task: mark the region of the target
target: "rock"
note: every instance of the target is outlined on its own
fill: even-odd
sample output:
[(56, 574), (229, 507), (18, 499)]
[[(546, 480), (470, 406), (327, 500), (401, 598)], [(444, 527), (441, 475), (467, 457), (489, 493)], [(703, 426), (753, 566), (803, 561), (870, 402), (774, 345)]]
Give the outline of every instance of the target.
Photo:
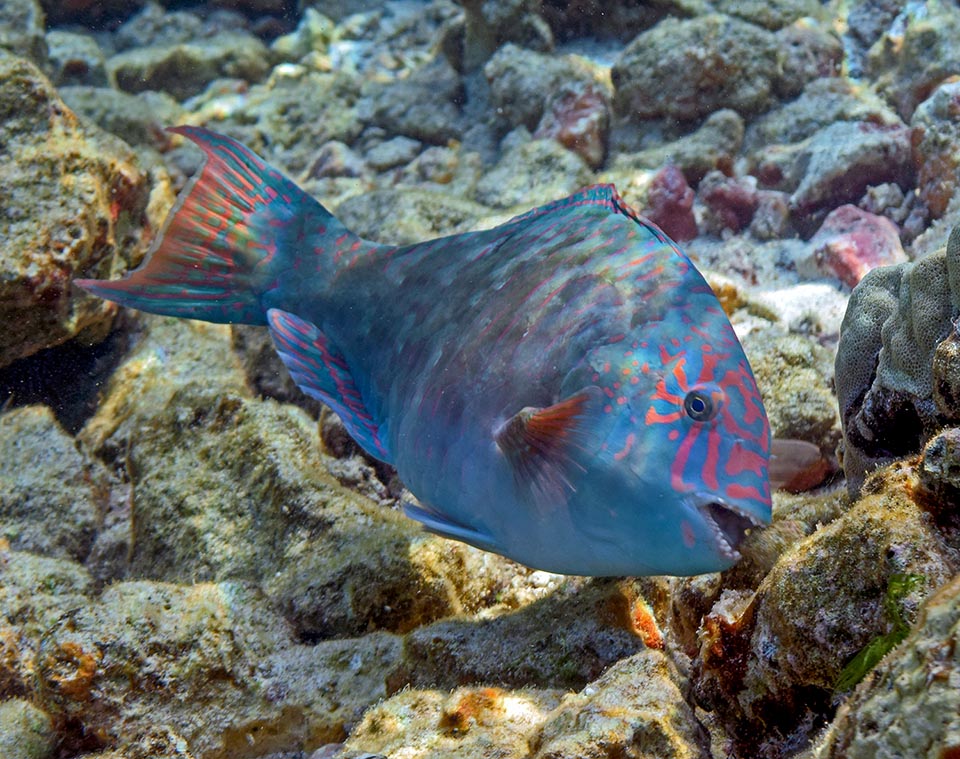
[(273, 751), (294, 751), (341, 738), (364, 710), (386, 695), (382, 671), (397, 657), (399, 642), (389, 634), (375, 633), (359, 639), (320, 642), (312, 647), (294, 643), (283, 620), (269, 610), (269, 599), (251, 587), (233, 582), (184, 586), (140, 581), (113, 584), (93, 602), (62, 615), (39, 642), (37, 676), (42, 702), (63, 727), (63, 742), (78, 741), (83, 735), (95, 736), (101, 747), (120, 747), (141, 741), (161, 725), (181, 737), (181, 745), (199, 759), (242, 755), (254, 746), (261, 756)]
[[(665, 3), (654, 6), (647, 4), (627, 4), (611, 3), (603, 4), (598, 0), (585, 3), (543, 4), (540, 10), (558, 42), (587, 39), (600, 40), (614, 40), (624, 44), (651, 27), (672, 11), (671, 3)], [(688, 3), (701, 6), (695, 10), (704, 10), (706, 3)]]
[(693, 211), (694, 193), (680, 170), (675, 166), (668, 164), (653, 177), (649, 188), (643, 213), (675, 241), (682, 242), (695, 238), (699, 233)]
[(49, 408), (42, 406), (28, 406), (3, 413), (0, 417), (0, 449), (6, 453), (0, 458), (0, 534), (15, 550), (30, 550), (46, 556), (84, 561), (88, 556), (108, 502), (111, 483), (105, 468), (76, 446), (74, 440), (61, 429)]
[(670, 660), (663, 652), (648, 649), (615, 663), (599, 678), (575, 695), (566, 697), (537, 732), (532, 744), (534, 759), (578, 759), (584, 757), (620, 756), (665, 759), (692, 759), (708, 756), (706, 735), (678, 685), (679, 678)]
[(751, 219), (749, 231), (752, 236), (759, 240), (777, 240), (789, 237), (793, 231), (790, 216), (789, 194), (772, 190), (756, 190), (756, 208)]
[[(377, 190), (348, 198), (336, 208), (336, 215), (347, 227), (362, 237), (380, 242), (398, 245), (409, 244), (451, 233), (470, 230), (482, 219), (490, 214), (490, 209), (471, 201), (438, 191), (407, 189)], [(571, 155), (557, 146), (556, 150), (567, 155)]]
[(325, 16), (312, 7), (305, 7), (299, 23), (294, 31), (277, 38), (271, 43), (270, 48), (275, 55), (284, 60), (297, 61), (314, 52), (325, 52), (337, 34), (334, 23), (329, 17)]
[(811, 755), (812, 759), (895, 759), (908, 756), (931, 756), (948, 757), (960, 750), (960, 693), (956, 681), (960, 663), (960, 649), (954, 644), (960, 632), (960, 577), (956, 577), (926, 601), (911, 635), (882, 661), (867, 679), (841, 707), (822, 740)]
[(714, 4), (719, 12), (732, 15), (771, 30), (775, 30), (789, 25), (804, 17), (815, 17), (820, 15), (820, 6), (816, 0), (778, 0), (774, 2), (764, 2), (760, 0), (718, 0)]
[(872, 269), (882, 266), (889, 266), (906, 262), (907, 258), (900, 242), (899, 231), (894, 223), (884, 217), (869, 213), (853, 205), (843, 205), (829, 213), (818, 231), (809, 242), (814, 249), (814, 261), (821, 270), (836, 277), (852, 289)]
[(764, 402), (770, 420), (772, 437), (807, 441), (819, 447), (822, 451), (832, 453), (840, 438), (840, 427), (835, 397), (832, 391), (832, 353), (809, 336), (785, 333), (782, 327), (775, 326), (749, 333), (742, 341), (759, 386), (763, 388)]
[(107, 26), (112, 22), (124, 19), (149, 2), (146, 0), (79, 0), (75, 0), (65, 3), (60, 0), (40, 0), (47, 17), (48, 22), (51, 26), (69, 23), (95, 23)]
[(5, 50), (15, 55), (27, 58), (37, 65), (44, 65), (47, 60), (47, 47), (44, 32), (44, 14), (37, 0), (5, 0), (0, 7), (0, 50)]
[[(960, 230), (954, 229), (946, 250), (934, 253), (916, 262), (871, 270), (853, 290), (842, 325), (836, 360), (836, 385), (844, 436), (843, 464), (850, 493), (857, 493), (867, 472), (875, 467), (919, 451), (926, 440), (957, 415), (956, 409), (943, 416), (934, 400), (934, 357), (938, 345), (953, 332), (953, 323), (960, 312)], [(953, 386), (959, 379), (941, 379)]]
[(744, 138), (744, 149), (749, 153), (754, 153), (766, 146), (796, 143), (811, 137), (819, 131), (838, 121), (859, 122), (889, 126), (902, 126), (903, 122), (895, 112), (879, 98), (844, 78), (821, 78), (808, 83), (800, 96), (774, 108), (750, 122)]
[(464, 687), (447, 694), (434, 690), (406, 689), (368, 711), (346, 742), (338, 759), (372, 759), (376, 756), (403, 756), (412, 759), (436, 759), (453, 756), (463, 759), (484, 759), (493, 756), (503, 759), (523, 759), (530, 756), (529, 735), (542, 723), (561, 700), (563, 691), (530, 689), (507, 691), (494, 687)]
[(103, 338), (116, 308), (104, 301), (71, 291), (69, 282), (77, 274), (119, 273), (140, 259), (145, 249), (148, 202), (152, 179), (139, 168), (129, 147), (81, 122), (62, 102), (46, 78), (30, 62), (0, 52), (0, 186), (4, 187), (5, 224), (0, 229), (0, 320), (5, 326), (0, 333), (0, 366), (83, 334), (89, 341)]
[(877, 90), (891, 102), (905, 120), (911, 119), (915, 108), (949, 77), (960, 74), (960, 51), (954, 43), (960, 33), (960, 10), (952, 3), (941, 0), (933, 0), (920, 6), (903, 6), (901, 23), (892, 24), (883, 37), (870, 50), (867, 61), (867, 72), (876, 83)]
[[(773, 103), (775, 86), (781, 72), (782, 58), (776, 38), (772, 33), (753, 24), (723, 15), (710, 14), (687, 20), (667, 18), (639, 36), (623, 51), (611, 71), (615, 89), (614, 106), (617, 113), (634, 120), (665, 118), (684, 121), (700, 118), (722, 108), (730, 108), (744, 115), (761, 111)], [(672, 93), (668, 99), (662, 96), (663, 92)]]
[(52, 71), (51, 80), (58, 87), (66, 85), (108, 86), (104, 54), (94, 38), (83, 34), (53, 30), (47, 33), (46, 38), (49, 55), (49, 66)]
[(122, 51), (150, 47), (167, 47), (205, 37), (204, 21), (198, 14), (182, 10), (171, 10), (152, 0), (148, 0), (141, 9), (122, 24), (113, 35), (113, 41), (118, 51)]
[(868, 123), (840, 122), (820, 130), (809, 139), (800, 159), (806, 166), (799, 183), (791, 197), (791, 204), (799, 214), (804, 215), (825, 207), (829, 208), (859, 199), (868, 186), (888, 182), (911, 186), (913, 174), (911, 135), (909, 129), (900, 127), (883, 127)]
[(918, 468), (919, 483), (920, 489), (918, 493), (940, 524), (948, 529), (957, 530), (960, 514), (957, 505), (960, 494), (960, 427), (949, 427), (936, 434), (924, 447)]
[(593, 174), (581, 157), (565, 149), (553, 140), (536, 139), (519, 145), (505, 152), (497, 164), (484, 175), (476, 185), (475, 200), (492, 208), (506, 209), (521, 206), (526, 209), (563, 197), (591, 183)]
[(55, 756), (56, 745), (55, 734), (50, 716), (29, 702), (18, 698), (0, 702), (0, 754), (7, 759), (49, 759)]
[(256, 38), (249, 34), (230, 31), (219, 34), (214, 38), (193, 40), (168, 46), (152, 46), (127, 50), (107, 59), (108, 74), (120, 90), (132, 93), (152, 90), (165, 91), (180, 101), (199, 93), (216, 78), (231, 77), (258, 83), (270, 71), (268, 49)]
[(352, 74), (310, 71), (303, 67), (279, 67), (264, 84), (254, 86), (243, 96), (242, 108), (237, 108), (235, 95), (229, 94), (224, 97), (232, 105), (225, 109), (220, 107), (216, 97), (209, 102), (209, 116), (202, 120), (209, 128), (226, 133), (242, 141), (272, 164), (281, 168), (293, 177), (303, 175), (315, 161), (317, 150), (332, 139), (351, 146), (364, 129), (356, 108), (360, 93), (360, 80)]
[(606, 99), (607, 95), (599, 86), (597, 73), (584, 59), (569, 55), (546, 55), (508, 43), (500, 48), (484, 66), (483, 72), (490, 88), (491, 105), (498, 119), (509, 129), (522, 126), (533, 132), (545, 117), (559, 93), (566, 91), (590, 95), (591, 99)]
[(598, 86), (588, 83), (582, 86), (566, 84), (549, 100), (533, 138), (552, 138), (581, 157), (591, 168), (596, 169), (602, 164), (606, 154), (609, 125), (609, 102)]
[(732, 171), (735, 157), (739, 154), (744, 136), (744, 121), (734, 110), (722, 109), (709, 115), (698, 129), (688, 135), (661, 145), (634, 152), (619, 153), (614, 162), (614, 170), (655, 169), (670, 163), (681, 169), (688, 182), (697, 185), (709, 171), (719, 170), (725, 173)]
[(358, 113), (361, 119), (384, 129), (389, 135), (401, 135), (427, 143), (443, 145), (460, 134), (460, 116), (459, 105), (462, 101), (461, 83), (455, 71), (440, 58), (416, 70), (406, 78), (387, 82), (371, 81), (364, 86), (362, 101), (358, 105)]
[(93, 122), (102, 129), (118, 137), (131, 146), (148, 146), (158, 150), (169, 148), (173, 139), (164, 129), (182, 122), (186, 112), (173, 98), (165, 93), (148, 91), (133, 95), (107, 87), (77, 86), (64, 86), (59, 88), (59, 94), (71, 109)]
[(894, 466), (878, 474), (870, 492), (844, 514), (786, 550), (755, 593), (727, 594), (703, 620), (695, 687), (700, 703), (715, 710), (731, 737), (737, 756), (782, 756), (786, 751), (809, 743), (819, 723), (832, 716), (831, 694), (846, 663), (873, 639), (888, 632), (890, 622), (883, 606), (891, 575), (922, 574), (924, 582), (897, 601), (899, 613), (911, 620), (924, 597), (956, 573), (956, 554), (909, 496), (915, 477), (908, 469)]
[(777, 94), (784, 98), (793, 98), (800, 94), (807, 84), (839, 75), (844, 57), (844, 51), (841, 41), (833, 30), (809, 18), (801, 19), (775, 33), (782, 53), (782, 74), (777, 83)]
[(914, 129), (915, 155), (918, 165), (918, 194), (933, 218), (938, 218), (944, 214), (960, 183), (960, 117), (960, 81), (948, 81), (936, 89), (933, 94), (918, 106), (911, 121), (911, 125)]
[(315, 179), (334, 177), (358, 177), (363, 176), (366, 165), (363, 159), (344, 143), (337, 140), (331, 140), (322, 146), (307, 171), (307, 177)]
[(759, 198), (754, 177), (729, 177), (718, 171), (712, 171), (705, 176), (698, 187), (698, 195), (706, 210), (704, 214), (704, 225), (706, 230), (718, 234), (727, 229), (735, 233), (749, 226), (759, 205)]
[(408, 164), (416, 158), (423, 146), (419, 141), (406, 137), (398, 136), (376, 145), (366, 152), (366, 162), (376, 171), (385, 171)]

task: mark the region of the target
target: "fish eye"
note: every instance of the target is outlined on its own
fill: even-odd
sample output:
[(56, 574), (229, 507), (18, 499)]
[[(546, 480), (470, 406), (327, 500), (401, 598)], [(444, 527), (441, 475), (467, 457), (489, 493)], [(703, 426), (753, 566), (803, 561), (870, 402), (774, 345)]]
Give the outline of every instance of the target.
[(710, 395), (698, 390), (693, 390), (686, 395), (683, 403), (686, 414), (694, 421), (706, 421), (713, 418), (716, 412), (716, 408), (713, 400)]

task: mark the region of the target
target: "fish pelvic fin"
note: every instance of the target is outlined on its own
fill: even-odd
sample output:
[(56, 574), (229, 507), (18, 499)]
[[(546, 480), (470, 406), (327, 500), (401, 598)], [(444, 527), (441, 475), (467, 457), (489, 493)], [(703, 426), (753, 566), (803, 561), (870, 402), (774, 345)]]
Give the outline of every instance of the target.
[(351, 372), (347, 359), (330, 338), (315, 325), (293, 314), (277, 309), (269, 309), (268, 324), (276, 350), (296, 383), (304, 392), (326, 404), (340, 417), (351, 436), (367, 453), (386, 463), (391, 463), (391, 457), (382, 439), (379, 425), (369, 410), (362, 393)]
[(602, 393), (598, 387), (588, 387), (548, 407), (523, 409), (505, 422), (495, 432), (495, 440), (498, 447), (510, 463), (518, 488), (530, 496), (540, 510), (547, 513), (551, 506), (566, 502), (567, 496), (576, 490), (576, 480), (586, 469), (586, 462), (596, 454), (599, 441), (594, 439), (593, 428), (602, 406)]
[(298, 281), (297, 269), (308, 275), (331, 266), (338, 247), (355, 251), (361, 247), (376, 247), (351, 234), (324, 207), (245, 146), (225, 136), (199, 127), (179, 126), (167, 130), (193, 140), (205, 154), (205, 164), (182, 191), (141, 266), (116, 282), (80, 278), (75, 282), (90, 293), (144, 311), (221, 323), (265, 324), (267, 307), (280, 304), (284, 280)]

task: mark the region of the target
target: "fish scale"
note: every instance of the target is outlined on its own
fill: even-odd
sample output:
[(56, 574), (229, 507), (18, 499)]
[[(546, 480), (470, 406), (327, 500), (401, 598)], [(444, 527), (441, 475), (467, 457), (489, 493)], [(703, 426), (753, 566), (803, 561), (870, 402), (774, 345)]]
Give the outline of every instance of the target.
[(380, 245), (357, 238), (315, 201), (239, 143), (201, 128), (179, 127), (207, 153), (203, 171), (186, 187), (144, 265), (116, 283), (82, 279), (81, 287), (130, 307), (179, 316), (268, 325), (278, 352), (301, 389), (329, 404), (368, 454), (393, 464), (417, 500), (404, 510), (428, 529), (549, 571), (586, 575), (693, 574), (726, 568), (739, 558), (737, 547), (749, 530), (770, 520), (769, 425), (747, 359), (716, 297), (692, 263), (661, 230), (632, 211), (609, 185), (597, 185), (528, 212), (498, 227), (404, 246)]

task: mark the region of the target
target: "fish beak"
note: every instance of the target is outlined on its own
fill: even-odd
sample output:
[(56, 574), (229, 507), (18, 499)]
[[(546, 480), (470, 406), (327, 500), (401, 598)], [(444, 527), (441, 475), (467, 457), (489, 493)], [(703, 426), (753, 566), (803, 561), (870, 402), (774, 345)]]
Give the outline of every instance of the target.
[(719, 551), (724, 557), (735, 562), (741, 558), (738, 548), (752, 529), (764, 526), (762, 522), (744, 510), (728, 502), (721, 501), (714, 496), (705, 498), (697, 506), (698, 510), (710, 527)]

